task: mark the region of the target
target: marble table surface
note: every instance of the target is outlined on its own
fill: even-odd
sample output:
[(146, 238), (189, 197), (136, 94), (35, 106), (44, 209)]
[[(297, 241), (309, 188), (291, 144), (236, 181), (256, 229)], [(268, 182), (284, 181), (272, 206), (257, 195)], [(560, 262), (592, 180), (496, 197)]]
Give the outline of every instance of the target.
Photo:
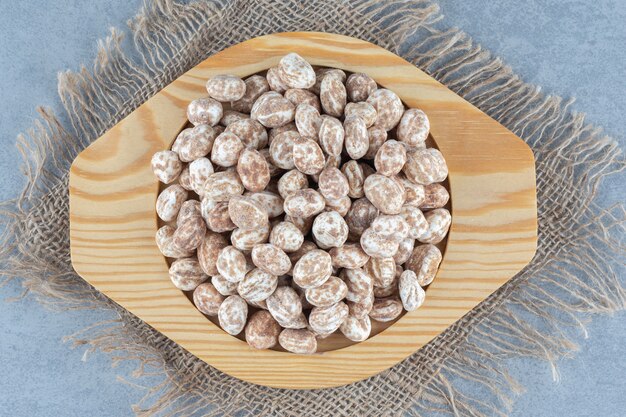
[[(574, 109), (588, 113), (588, 119), (625, 144), (626, 84), (626, 2), (615, 0), (578, 1), (536, 0), (521, 2), (512, 0), (463, 2), (456, 0), (442, 0), (441, 8), (446, 18), (441, 25), (460, 27), (485, 47), (501, 57), (525, 80), (542, 86), (544, 91), (577, 99)], [(130, 405), (141, 399), (141, 391), (118, 381), (131, 373), (134, 364), (127, 363), (113, 369), (107, 355), (95, 353), (85, 358), (82, 348), (73, 349), (61, 338), (104, 318), (102, 312), (84, 311), (60, 312), (49, 311), (29, 297), (16, 302), (3, 301), (22, 292), (14, 280), (0, 291), (0, 415), (39, 417), (60, 416), (132, 416)], [(29, 127), (36, 117), (35, 106), (61, 107), (56, 92), (56, 73), (68, 68), (76, 70), (80, 63), (91, 63), (96, 52), (96, 41), (107, 35), (110, 26), (122, 27), (141, 5), (141, 0), (58, 1), (31, 0), (22, 2), (0, 1), (0, 147), (0, 201), (16, 196), (24, 181), (18, 169), (20, 158), (13, 144), (17, 135)], [(598, 317), (588, 326), (589, 338), (583, 342), (575, 360), (564, 360), (559, 363), (560, 383), (554, 383), (548, 365), (529, 360), (512, 360), (507, 364), (512, 373), (528, 389), (514, 407), (512, 415), (517, 416), (622, 417), (626, 408), (626, 311), (611, 317)], [(624, 201), (626, 177), (622, 175), (603, 185), (599, 195), (608, 202)]]

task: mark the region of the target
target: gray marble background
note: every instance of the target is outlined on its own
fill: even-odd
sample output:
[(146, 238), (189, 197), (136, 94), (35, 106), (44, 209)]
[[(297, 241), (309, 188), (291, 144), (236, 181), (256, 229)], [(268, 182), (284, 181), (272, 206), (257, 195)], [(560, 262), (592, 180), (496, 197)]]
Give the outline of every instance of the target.
[[(442, 0), (441, 8), (446, 17), (442, 25), (460, 27), (485, 47), (499, 56), (527, 81), (542, 86), (545, 92), (578, 99), (574, 109), (588, 113), (588, 119), (625, 144), (626, 82), (626, 2), (619, 0), (576, 1), (572, 0), (491, 1), (487, 0), (464, 1)], [(85, 358), (82, 349), (72, 349), (61, 338), (104, 318), (100, 311), (52, 312), (43, 308), (30, 297), (14, 303), (1, 301), (21, 293), (19, 285), (14, 281), (0, 291), (0, 416), (132, 416), (130, 405), (140, 399), (141, 391), (119, 382), (119, 377), (129, 377), (134, 364), (128, 363), (112, 369), (108, 356), (98, 353)], [(122, 26), (138, 10), (141, 0), (100, 0), (95, 2), (75, 0), (29, 0), (16, 2), (1, 0), (0, 8), (0, 200), (16, 196), (24, 181), (18, 169), (21, 158), (13, 145), (16, 136), (30, 126), (36, 117), (34, 109), (37, 104), (60, 108), (56, 90), (56, 73), (68, 68), (76, 70), (80, 63), (91, 63), (95, 55), (96, 41), (107, 35), (109, 26)], [(563, 360), (559, 365), (561, 381), (555, 384), (548, 365), (528, 360), (510, 360), (509, 369), (528, 389), (516, 404), (512, 415), (517, 416), (622, 417), (626, 408), (626, 312), (611, 317), (598, 317), (588, 326), (589, 338), (583, 342), (575, 360)], [(624, 201), (626, 177), (622, 175), (605, 184), (600, 196), (608, 201)]]

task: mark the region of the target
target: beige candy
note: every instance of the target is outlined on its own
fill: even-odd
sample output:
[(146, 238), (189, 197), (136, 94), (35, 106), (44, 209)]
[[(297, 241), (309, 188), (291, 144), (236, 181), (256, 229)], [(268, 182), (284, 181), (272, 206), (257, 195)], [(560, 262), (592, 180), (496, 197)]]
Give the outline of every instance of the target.
[(366, 198), (361, 198), (355, 201), (354, 201), (348, 213), (345, 217), (345, 219), (350, 231), (350, 235), (354, 238), (360, 237), (366, 229), (370, 227), (371, 224), (379, 214), (379, 210)]
[(220, 306), (225, 299), (225, 297), (216, 289), (214, 285), (209, 282), (205, 282), (196, 287), (193, 293), (193, 301), (197, 309), (204, 314), (211, 316), (216, 316)]
[(237, 135), (231, 132), (226, 131), (215, 138), (211, 154), (211, 161), (217, 165), (223, 167), (229, 167), (237, 165), (240, 153), (244, 150), (244, 145)]
[(306, 299), (311, 305), (319, 307), (327, 307), (335, 304), (341, 301), (346, 295), (348, 290), (346, 284), (340, 278), (331, 276), (325, 283), (318, 287), (306, 289), (305, 292)]
[(436, 244), (442, 241), (446, 236), (450, 227), (451, 221), (451, 216), (449, 211), (443, 208), (439, 208), (427, 212), (424, 217), (428, 224), (428, 228), (424, 235), (421, 236), (418, 240), (423, 243), (427, 243)]
[(252, 75), (245, 80), (245, 93), (240, 99), (232, 102), (231, 107), (233, 110), (246, 113), (250, 113), (251, 110), (254, 103), (258, 97), (269, 90), (269, 85), (267, 81), (263, 76), (257, 75)]
[(266, 300), (261, 300), (263, 301), (255, 302), (248, 302), (249, 305), (253, 307), (255, 307), (261, 310), (267, 310), (267, 305)]
[(176, 221), (176, 227), (179, 227), (190, 217), (198, 215), (201, 215), (201, 206), (199, 201), (195, 200), (187, 200), (182, 204), (177, 216)]
[(305, 290), (300, 287), (291, 280), (291, 276), (288, 275), (289, 279), (288, 281), (287, 279), (287, 285), (291, 286), (296, 292), (298, 295), (300, 299), (302, 306), (303, 310), (309, 310), (314, 307), (313, 306), (306, 298), (306, 294)]
[(280, 196), (284, 199), (288, 197), (291, 194), (297, 191), (308, 188), (308, 184), (309, 185), (307, 176), (303, 173), (296, 169), (294, 169), (289, 171), (282, 175), (278, 182), (278, 189)]
[(296, 191), (287, 196), (284, 201), (284, 210), (287, 215), (296, 217), (307, 218), (322, 212), (325, 206), (325, 202), (321, 194), (310, 188)]
[(414, 248), (415, 243), (415, 239), (409, 237), (399, 242), (398, 249), (396, 253), (393, 257), (394, 260), (397, 265), (401, 265), (405, 263), (409, 258)]
[(360, 117), (364, 121), (367, 128), (373, 126), (377, 118), (377, 114), (375, 108), (371, 104), (364, 102), (357, 103), (348, 103), (344, 110), (345, 117), (356, 116)]
[(348, 195), (352, 198), (360, 198), (364, 196), (364, 191), (363, 187), (365, 179), (364, 173), (362, 168), (355, 160), (350, 160), (344, 164), (341, 168), (342, 173), (344, 174), (348, 181), (349, 187)]
[(400, 182), (403, 186), (405, 190), (405, 198), (406, 196), (405, 204), (416, 207), (421, 207), (421, 206), (425, 200), (425, 186), (418, 184), (412, 182), (405, 178), (400, 178)]
[(405, 219), (405, 218), (400, 215), (383, 215), (378, 216), (372, 223), (371, 226), (374, 232), (385, 238), (399, 242), (407, 237), (410, 231), (410, 226)]
[(322, 250), (317, 249), (309, 251), (298, 260), (293, 269), (293, 279), (296, 284), (305, 289), (312, 288), (322, 285), (328, 280), (332, 273), (332, 261), (330, 255)]
[(188, 165), (189, 167), (190, 184), (193, 191), (200, 195), (204, 194), (204, 185), (209, 176), (215, 172), (213, 166), (208, 158), (203, 157), (195, 160)]
[(400, 216), (402, 216), (409, 227), (409, 232), (407, 236), (413, 239), (419, 239), (428, 235), (428, 223), (425, 217), (419, 208), (409, 205), (404, 205), (401, 210)]
[(377, 113), (376, 125), (379, 126), (388, 131), (394, 128), (400, 120), (404, 112), (404, 107), (399, 97), (393, 92), (387, 89), (378, 89), (370, 94), (367, 100), (367, 103), (371, 104), (375, 109)]
[(258, 302), (267, 299), (276, 290), (278, 281), (277, 276), (264, 271), (259, 268), (255, 268), (248, 272), (244, 278), (238, 284), (237, 290), (239, 295), (247, 301)]
[[(280, 168), (275, 165), (271, 157), (270, 153), (269, 148), (264, 148), (259, 151), (259, 152), (265, 159), (268, 166), (270, 177), (272, 178), (278, 175), (283, 172)], [(268, 184), (268, 186), (272, 183), (270, 179), (270, 184)]]
[(289, 89), (284, 93), (284, 97), (293, 103), (296, 107), (302, 104), (307, 104), (314, 107), (318, 111), (318, 115), (321, 110), (321, 105), (318, 96), (312, 92), (308, 90), (304, 89)]
[(320, 86), (320, 102), (325, 113), (331, 116), (338, 117), (342, 116), (347, 102), (347, 94), (345, 86), (339, 77), (335, 76), (326, 76), (323, 77)]
[(318, 110), (311, 105), (304, 103), (297, 105), (294, 118), (296, 126), (300, 135), (312, 139), (317, 140), (322, 119)]
[(346, 302), (349, 308), (349, 316), (354, 317), (359, 319), (363, 319), (367, 317), (373, 306), (373, 303), (375, 298), (373, 293), (370, 293), (366, 298), (359, 302), (355, 302), (349, 301)]
[(405, 147), (401, 143), (394, 140), (388, 140), (379, 148), (374, 161), (377, 172), (387, 176), (391, 176), (399, 174), (407, 161), (407, 155)]
[(317, 341), (314, 333), (307, 329), (283, 329), (278, 338), (280, 345), (287, 351), (298, 354), (312, 354), (316, 352), (317, 348)]
[(204, 196), (211, 200), (219, 202), (227, 202), (234, 196), (242, 195), (244, 191), (244, 187), (236, 171), (229, 170), (228, 171), (217, 172), (210, 175), (205, 182), (204, 187)]
[(278, 337), (282, 329), (276, 320), (271, 315), (268, 311), (261, 310), (254, 313), (250, 318), (245, 328), (245, 338), (247, 343), (252, 347), (256, 349), (268, 349), (274, 346), (278, 343)]
[(353, 243), (349, 243), (340, 247), (332, 248), (329, 252), (332, 259), (332, 264), (334, 268), (342, 268), (353, 269), (362, 268), (367, 263), (370, 258), (362, 249), (359, 244)]
[(284, 213), (283, 206), (284, 200), (277, 194), (273, 192), (269, 191), (260, 191), (262, 192), (245, 193), (244, 195), (248, 196), (262, 205), (270, 218), (274, 218), (279, 216)]
[(217, 126), (213, 126), (214, 136), (217, 137), (217, 136), (225, 131), (225, 127), (220, 125), (215, 125)]
[(206, 88), (209, 96), (221, 102), (235, 101), (240, 99), (244, 96), (246, 89), (246, 83), (240, 78), (233, 75), (217, 75), (208, 80), (206, 84)]
[(365, 179), (363, 187), (365, 195), (372, 204), (384, 214), (399, 214), (405, 200), (405, 191), (403, 186), (398, 182), (388, 177), (378, 174), (373, 174)]
[(214, 129), (209, 126), (204, 124), (200, 124), (189, 130), (183, 131), (177, 138), (175, 142), (172, 146), (172, 150), (178, 153), (180, 160), (184, 162), (190, 162), (206, 155), (211, 152), (216, 136)]
[(183, 258), (173, 261), (169, 269), (169, 275), (171, 280), (176, 287), (177, 288), (184, 291), (192, 291), (200, 284), (208, 279), (208, 277), (202, 270), (196, 258)]
[(366, 74), (362, 73), (353, 73), (346, 79), (346, 87), (348, 96), (351, 102), (362, 102), (368, 99), (369, 95), (377, 89), (377, 84), (373, 79)]
[(266, 300), (268, 309), (274, 319), (276, 319), (279, 323), (284, 324), (297, 321), (302, 313), (302, 304), (299, 296), (295, 290), (288, 286), (279, 286)]
[(327, 334), (332, 333), (338, 329), (348, 316), (348, 306), (343, 302), (339, 301), (338, 303), (325, 307), (313, 307), (309, 316), (309, 325), (314, 332), (320, 334)]
[(223, 108), (220, 102), (211, 98), (202, 98), (191, 101), (187, 108), (187, 119), (195, 126), (202, 124), (213, 126), (217, 125), (223, 115)]
[(448, 174), (448, 169), (443, 156), (437, 149), (431, 148), (415, 150), (407, 154), (407, 162), (404, 167), (403, 170), (409, 180), (417, 184), (427, 185), (445, 180)]
[(425, 299), (426, 294), (419, 283), (416, 274), (410, 270), (406, 270), (401, 274), (399, 281), (399, 293), (404, 309), (408, 311), (414, 311), (422, 305)]
[(289, 87), (285, 83), (280, 77), (278, 73), (278, 67), (271, 67), (266, 74), (266, 78), (271, 90), (281, 94), (285, 92)]
[(246, 196), (233, 196), (229, 201), (229, 215), (234, 224), (239, 228), (245, 230), (252, 230), (264, 226), (269, 222), (268, 215), (264, 207), (254, 199)]
[(374, 159), (380, 147), (384, 144), (387, 139), (388, 135), (386, 130), (378, 126), (373, 126), (368, 129), (368, 137), (369, 145), (367, 153), (362, 157), (369, 160)]
[(184, 142), (188, 140), (188, 137), (191, 132), (193, 128), (186, 128), (181, 131), (178, 134), (171, 146), (171, 150), (177, 153), (179, 153), (181, 147)]
[(348, 195), (349, 189), (349, 183), (346, 177), (339, 169), (332, 167), (326, 167), (320, 174), (318, 181), (319, 192), (326, 198), (331, 199), (339, 199)]
[(230, 238), (232, 245), (239, 250), (244, 251), (251, 251), (255, 245), (267, 242), (270, 234), (270, 226), (268, 222), (267, 224), (251, 230), (246, 230), (237, 228), (232, 231)]
[(229, 245), (226, 240), (227, 239), (218, 233), (209, 230), (205, 234), (202, 241), (198, 247), (197, 255), (199, 263), (202, 269), (207, 275), (214, 276), (218, 274), (218, 270), (216, 264), (219, 255), (222, 249)]
[(222, 118), (220, 121), (220, 126), (227, 127), (238, 122), (245, 120), (249, 120), (250, 116), (247, 114), (239, 112), (232, 110), (224, 110)]
[(308, 217), (301, 217), (291, 216), (287, 214), (283, 217), (285, 221), (293, 223), (304, 235), (308, 234), (311, 230), (314, 219), (314, 216)]
[(254, 191), (262, 191), (266, 188), (270, 181), (270, 172), (268, 164), (266, 160), (261, 153), (256, 150), (250, 149), (244, 149), (241, 153), (237, 165), (236, 170), (243, 185), (247, 190)]
[(294, 121), (280, 127), (269, 129), (268, 138), (270, 145), (272, 141), (275, 136), (281, 133), (288, 132), (286, 131), (298, 132)]
[(391, 282), (386, 286), (375, 286), (374, 289), (373, 294), (375, 298), (383, 298), (398, 295), (398, 284), (399, 278), (403, 271), (402, 267), (396, 264), (395, 269), (395, 273)]
[(313, 87), (309, 88), (309, 90), (318, 95), (320, 94), (321, 83), (323, 79), (327, 76), (331, 76), (335, 77), (339, 79), (342, 84), (346, 81), (346, 76), (345, 72), (339, 69), (329, 68), (319, 68), (315, 70), (316, 74), (316, 82)]
[(219, 307), (218, 314), (219, 323), (223, 330), (232, 335), (237, 335), (243, 330), (246, 324), (248, 311), (248, 305), (244, 299), (237, 295), (231, 295), (225, 299)]
[(376, 173), (375, 169), (372, 166), (365, 162), (360, 162), (358, 163), (361, 168), (363, 172), (364, 180), (368, 178), (370, 176)]
[(317, 174), (323, 170), (325, 165), (325, 158), (322, 150), (314, 140), (302, 137), (297, 139), (293, 146), (293, 159), (296, 168), (303, 173), (309, 175)]
[(279, 322), (279, 323), (283, 328), (290, 329), (302, 329), (307, 328), (308, 324), (308, 322), (306, 316), (302, 313), (293, 320), (288, 322)]
[(313, 237), (320, 248), (325, 249), (342, 246), (348, 238), (348, 227), (345, 221), (341, 215), (334, 211), (328, 211), (320, 214), (316, 217), (313, 223), (312, 230)]
[(178, 178), (183, 169), (183, 165), (179, 159), (178, 154), (172, 151), (167, 150), (165, 151), (156, 152), (151, 159), (151, 164), (152, 170), (158, 180), (166, 184), (169, 184)]
[(411, 270), (416, 274), (418, 282), (422, 286), (428, 286), (434, 279), (442, 259), (442, 255), (439, 249), (435, 246), (431, 244), (416, 246), (411, 256), (405, 265), (406, 269)]
[(258, 122), (258, 121), (247, 118), (245, 119), (239, 120), (230, 124), (226, 127), (225, 132), (230, 132), (236, 135), (242, 142), (246, 148), (256, 149), (258, 150), (264, 148), (268, 142), (268, 135), (265, 127)]
[(233, 228), (230, 236), (230, 240), (233, 246), (242, 251), (250, 251), (256, 245), (267, 242), (270, 234), (270, 226), (268, 222), (262, 225), (253, 229), (247, 229)]
[(383, 287), (391, 285), (393, 283), (396, 270), (396, 265), (392, 257), (385, 258), (370, 258), (363, 271), (373, 279), (373, 283), (375, 287)]
[(302, 233), (293, 223), (284, 221), (279, 223), (274, 226), (270, 234), (269, 242), (288, 253), (297, 251), (302, 245), (304, 241), (304, 237)]
[(351, 159), (356, 160), (362, 158), (367, 153), (369, 146), (369, 139), (366, 125), (363, 119), (358, 116), (346, 116), (343, 126), (345, 133), (345, 138), (344, 143), (345, 149)]
[[(341, 155), (327, 155), (325, 168), (340, 168), (342, 163), (342, 159)], [(316, 181), (316, 183), (319, 179), (319, 176), (318, 174)]]
[(370, 318), (379, 322), (388, 322), (393, 320), (399, 317), (403, 311), (403, 307), (401, 301), (395, 296), (379, 299), (375, 299), (372, 309), (369, 314)]
[(343, 149), (345, 134), (343, 124), (336, 118), (326, 116), (328, 117), (322, 117), (322, 121), (319, 130), (318, 135), (320, 144), (325, 153), (329, 155), (340, 156)]
[(232, 246), (227, 246), (220, 251), (216, 262), (216, 266), (219, 273), (221, 275), (226, 279), (232, 282), (240, 282), (245, 276), (250, 269), (245, 256), (243, 253)]
[(197, 248), (201, 244), (206, 232), (206, 224), (200, 213), (199, 208), (196, 213), (188, 216), (179, 224), (173, 236), (172, 242), (175, 246), (187, 251), (191, 251)]
[(288, 256), (282, 249), (275, 245), (271, 244), (258, 244), (252, 250), (252, 261), (257, 267), (273, 275), (279, 276), (287, 274), (290, 270), (292, 265)]
[(210, 230), (219, 233), (227, 232), (235, 229), (236, 225), (232, 221), (229, 214), (228, 207), (228, 202), (224, 201), (222, 202), (218, 202), (213, 208), (209, 210), (207, 214), (204, 218), (206, 223)]
[(338, 199), (329, 199), (324, 196), (325, 204), (325, 211), (335, 211), (339, 213), (343, 218), (347, 215), (350, 209), (352, 204), (352, 200), (347, 195)]
[(192, 187), (191, 178), (189, 172), (189, 165), (186, 165), (182, 170), (178, 178), (178, 183), (185, 189), (189, 191), (193, 191)]
[(345, 299), (357, 303), (365, 301), (371, 294), (373, 290), (373, 281), (372, 277), (365, 273), (363, 269), (359, 268), (354, 269), (343, 269), (340, 274), (340, 276), (344, 281), (348, 289)]
[(234, 283), (227, 280), (219, 274), (215, 275), (211, 278), (211, 282), (217, 291), (224, 296), (237, 295), (237, 289), (238, 283)]
[(363, 249), (370, 257), (381, 258), (393, 257), (398, 250), (399, 244), (397, 241), (383, 237), (374, 232), (372, 228), (370, 227), (363, 232), (360, 239), (360, 244)]
[(157, 214), (162, 220), (167, 222), (172, 221), (175, 219), (184, 201), (187, 199), (188, 193), (183, 187), (177, 184), (173, 184), (164, 189), (157, 198), (156, 205), (156, 210)]
[(286, 131), (275, 136), (271, 142), (269, 150), (272, 161), (277, 167), (284, 169), (291, 169), (295, 168), (293, 156), (293, 148), (296, 141), (300, 139), (300, 136), (298, 132), (290, 131)]
[(426, 114), (422, 110), (416, 109), (407, 109), (404, 113), (397, 127), (397, 135), (398, 139), (410, 148), (419, 147), (425, 142), (428, 136), (430, 128), (429, 120)]
[(444, 207), (448, 202), (450, 197), (448, 192), (443, 185), (438, 183), (435, 183), (424, 186), (424, 192), (425, 194), (423, 202), (419, 206), (420, 208), (425, 209), (431, 209)]
[(175, 230), (174, 228), (168, 225), (165, 225), (157, 230), (155, 239), (159, 250), (164, 256), (174, 258), (182, 258), (191, 256), (193, 253), (193, 251), (187, 251), (174, 245), (172, 240)]
[(278, 66), (278, 75), (285, 85), (289, 86), (291, 88), (301, 88), (303, 89), (312, 87), (315, 83), (316, 79), (316, 75), (311, 65), (302, 57), (295, 53), (290, 53), (280, 59)]
[(341, 325), (339, 329), (344, 336), (348, 339), (357, 342), (361, 342), (365, 340), (370, 336), (371, 332), (371, 321), (368, 315), (362, 318), (358, 318), (353, 316), (348, 316)]
[(187, 200), (181, 205), (176, 218), (176, 227), (179, 227), (191, 217), (194, 216), (198, 216), (202, 217), (202, 207), (201, 203), (197, 200)]
[(276, 128), (288, 124), (294, 120), (295, 112), (295, 106), (281, 95), (275, 92), (269, 91), (260, 96), (254, 104), (250, 116), (251, 118), (258, 121), (264, 126), (270, 128)]

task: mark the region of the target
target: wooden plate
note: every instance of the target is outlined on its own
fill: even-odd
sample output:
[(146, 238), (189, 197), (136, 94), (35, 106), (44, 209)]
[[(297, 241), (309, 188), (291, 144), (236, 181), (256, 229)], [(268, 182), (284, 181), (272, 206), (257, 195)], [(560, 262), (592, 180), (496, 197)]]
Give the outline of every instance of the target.
[[(534, 161), (530, 148), (515, 135), (438, 82), (401, 58), (373, 44), (349, 37), (322, 33), (283, 33), (253, 39), (227, 49), (209, 58), (176, 80), (146, 102), (81, 153), (73, 163), (70, 173), (70, 230), (72, 263), (76, 271), (99, 290), (201, 359), (232, 376), (254, 383), (283, 388), (318, 388), (342, 385), (369, 377), (392, 366), (410, 355), (468, 312), (526, 265), (535, 253), (537, 221)], [(308, 356), (270, 350), (256, 351), (238, 339), (227, 334), (201, 314), (169, 280), (166, 260), (158, 251), (154, 239), (157, 223), (154, 206), (159, 186), (151, 171), (150, 160), (154, 152), (168, 148), (186, 122), (186, 105), (192, 100), (206, 95), (205, 81), (216, 74), (229, 73), (244, 77), (275, 65), (287, 52), (297, 52), (313, 64), (369, 74), (381, 85), (396, 92), (408, 106), (423, 109), (430, 118), (432, 136), (448, 162), (453, 220), (443, 260), (437, 277), (427, 290), (426, 302), (419, 310), (406, 314), (389, 328), (361, 343)]]

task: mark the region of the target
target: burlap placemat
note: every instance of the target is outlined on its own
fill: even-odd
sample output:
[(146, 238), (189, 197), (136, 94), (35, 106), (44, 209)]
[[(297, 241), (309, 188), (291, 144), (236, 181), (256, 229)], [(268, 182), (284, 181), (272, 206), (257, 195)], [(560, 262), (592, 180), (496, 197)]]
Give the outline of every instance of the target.
[[(458, 29), (440, 31), (436, 25), (441, 16), (436, 5), (428, 1), (359, 1), (345, 2), (280, 0), (218, 1), (183, 4), (162, 0), (146, 5), (129, 24), (130, 39), (126, 42), (118, 29), (100, 43), (94, 67), (59, 75), (59, 93), (66, 111), (57, 113), (41, 108), (41, 119), (17, 142), (24, 154), (28, 183), (20, 199), (2, 204), (6, 226), (2, 239), (3, 275), (9, 279), (18, 276), (26, 291), (48, 306), (59, 308), (89, 308), (116, 312), (118, 319), (100, 323), (67, 338), (77, 344), (109, 353), (114, 363), (135, 358), (140, 365), (134, 375), (146, 391), (146, 398), (134, 408), (138, 415), (186, 416), (195, 415), (359, 416), (446, 413), (457, 415), (504, 415), (522, 388), (506, 371), (505, 357), (533, 357), (548, 361), (556, 374), (555, 362), (575, 350), (575, 340), (584, 334), (583, 320), (591, 313), (609, 313), (626, 307), (626, 292), (620, 278), (623, 257), (624, 207), (603, 207), (595, 198), (595, 191), (602, 178), (624, 168), (624, 160), (615, 142), (584, 122), (582, 115), (570, 113), (569, 104), (558, 97), (541, 95), (538, 88), (527, 84)], [(301, 391), (264, 388), (236, 380), (206, 365), (94, 290), (74, 273), (69, 259), (67, 170), (72, 160), (82, 149), (174, 79), (211, 54), (252, 37), (275, 32), (308, 30), (340, 33), (370, 41), (405, 57), (523, 138), (534, 150), (537, 166), (539, 214), (539, 247), (536, 257), (526, 269), (453, 326), (408, 359), (388, 371), (364, 381), (336, 389)], [(155, 378), (163, 382), (152, 387)]]

